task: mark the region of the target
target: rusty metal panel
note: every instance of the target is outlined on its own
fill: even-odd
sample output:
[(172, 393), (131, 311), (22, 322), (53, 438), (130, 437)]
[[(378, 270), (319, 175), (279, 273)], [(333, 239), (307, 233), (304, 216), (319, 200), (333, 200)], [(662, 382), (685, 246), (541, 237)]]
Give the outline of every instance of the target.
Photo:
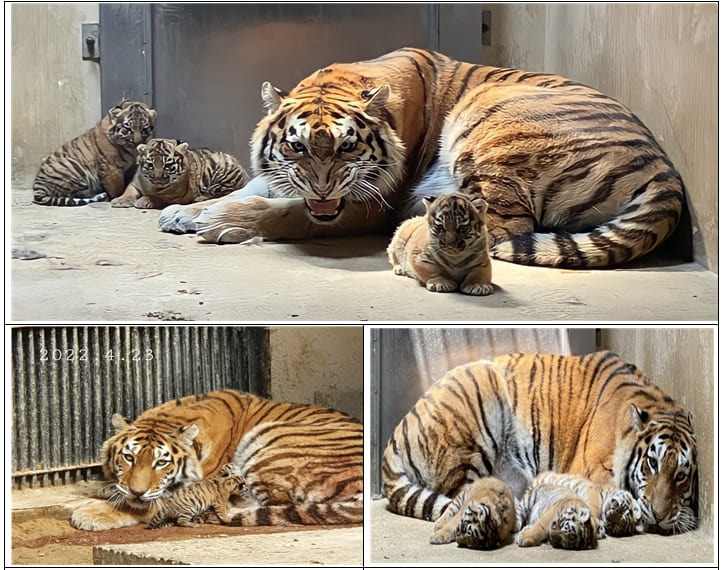
[(12, 329), (12, 469), (14, 482), (17, 487), (62, 484), (91, 477), (99, 465), (97, 455), (102, 443), (111, 433), (110, 416), (117, 412), (132, 420), (144, 410), (176, 397), (223, 388), (233, 388), (268, 397), (268, 331), (260, 327), (151, 326), (89, 326), (85, 327), (20, 327)]

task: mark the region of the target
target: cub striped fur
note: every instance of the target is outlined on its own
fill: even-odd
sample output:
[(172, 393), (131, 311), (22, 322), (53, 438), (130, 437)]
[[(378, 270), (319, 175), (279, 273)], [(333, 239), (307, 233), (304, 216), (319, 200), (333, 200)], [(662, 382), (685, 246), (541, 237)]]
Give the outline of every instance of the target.
[(188, 143), (170, 139), (156, 138), (138, 146), (137, 167), (136, 174), (123, 195), (111, 201), (112, 207), (161, 208), (171, 204), (186, 204), (223, 196), (244, 186), (248, 181), (248, 175), (236, 158), (229, 154), (204, 148), (196, 149), (189, 148)]
[(479, 198), (474, 202), (459, 192), (434, 198), (424, 198), (426, 214), (404, 221), (396, 231), (387, 250), (389, 260), (396, 275), (405, 275), (418, 279), (429, 291), (444, 292), (459, 290), (463, 293), (473, 295), (487, 295), (493, 293), (494, 289), (491, 283), (491, 262), (489, 257), (485, 215), (488, 205)]
[(148, 140), (152, 135), (156, 112), (142, 102), (124, 101), (107, 113), (97, 125), (67, 143), (44, 159), (33, 183), (33, 200), (36, 204), (58, 206), (80, 206), (121, 196), (133, 173), (136, 156), (136, 146)]
[(167, 498), (162, 499), (158, 511), (148, 524), (148, 528), (154, 529), (169, 526), (174, 522), (177, 526), (198, 527), (199, 525), (194, 519), (204, 518), (210, 510), (220, 523), (228, 524), (230, 520), (226, 510), (233, 495), (237, 496), (244, 493), (246, 489), (245, 481), (242, 477), (235, 475), (233, 464), (227, 464), (214, 476), (180, 489)]

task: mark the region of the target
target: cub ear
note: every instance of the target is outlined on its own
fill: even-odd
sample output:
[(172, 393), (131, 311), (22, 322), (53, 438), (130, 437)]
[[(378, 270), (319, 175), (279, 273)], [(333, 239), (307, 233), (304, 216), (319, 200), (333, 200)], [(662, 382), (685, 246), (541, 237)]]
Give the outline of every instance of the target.
[(273, 86), (270, 82), (267, 81), (262, 84), (261, 95), (264, 108), (269, 115), (275, 113), (279, 108), (284, 97), (285, 97), (289, 94)]
[(140, 144), (136, 146), (137, 153), (140, 154), (144, 152), (148, 149), (148, 145), (146, 144)]
[(486, 215), (488, 208), (488, 204), (481, 196), (477, 196), (479, 197), (469, 198), (469, 199), (474, 208), (478, 211), (478, 213), (482, 216)]
[(435, 200), (436, 196), (426, 196), (422, 198), (422, 201), (425, 207), (425, 211), (428, 213), (431, 206)]
[(196, 424), (192, 424), (189, 426), (183, 427), (179, 429), (178, 434), (179, 443), (184, 446), (189, 447), (192, 445), (195, 439), (198, 435), (200, 431)]
[(389, 84), (383, 84), (383, 85), (367, 91), (362, 92), (361, 96), (364, 101), (366, 101), (365, 112), (371, 116), (379, 116), (385, 108), (391, 93), (391, 88)]
[(156, 116), (156, 112), (154, 109), (150, 109), (148, 113), (149, 121), (152, 123), (154, 123)]
[(116, 413), (111, 416), (111, 425), (114, 429), (116, 434), (120, 433), (130, 427), (131, 423), (130, 425), (120, 414)]
[(183, 152), (187, 150), (189, 145), (188, 144), (187, 142), (182, 142), (176, 146), (175, 149), (176, 152)]
[(580, 522), (587, 522), (590, 518), (590, 510), (587, 508), (581, 508), (579, 511)]

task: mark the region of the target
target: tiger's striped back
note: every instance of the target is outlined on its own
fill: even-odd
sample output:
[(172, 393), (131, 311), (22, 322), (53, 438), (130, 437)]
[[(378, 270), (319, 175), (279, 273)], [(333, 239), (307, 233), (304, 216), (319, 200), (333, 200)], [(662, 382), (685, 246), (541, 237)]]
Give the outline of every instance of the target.
[(132, 176), (135, 163), (137, 145), (149, 139), (152, 135), (156, 112), (141, 102), (123, 101), (107, 113), (99, 123), (81, 135), (66, 143), (43, 160), (33, 184), (33, 201), (40, 205), (63, 206), (79, 206), (120, 196)]
[(491, 475), (508, 482), (518, 498), (536, 474), (547, 470), (584, 476), (594, 483), (629, 491), (640, 505), (645, 527), (660, 532), (684, 532), (695, 527), (697, 519), (697, 474), (696, 445), (690, 419), (679, 405), (632, 365), (611, 352), (600, 352), (578, 357), (537, 354), (500, 356), (491, 362), (481, 361), (457, 367), (431, 386), (394, 430), (383, 455), (382, 470), (385, 496), (392, 511), (428, 520), (436, 520), (460, 489), (474, 480)]

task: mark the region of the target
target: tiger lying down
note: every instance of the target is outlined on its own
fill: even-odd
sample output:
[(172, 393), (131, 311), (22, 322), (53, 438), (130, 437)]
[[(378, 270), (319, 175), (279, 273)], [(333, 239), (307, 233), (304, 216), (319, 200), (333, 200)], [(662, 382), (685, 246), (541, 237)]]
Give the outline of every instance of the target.
[(519, 546), (533, 546), (548, 541), (557, 548), (592, 549), (603, 536), (627, 536), (644, 531), (666, 535), (686, 532), (697, 528), (697, 451), (690, 416), (637, 368), (611, 352), (599, 352), (579, 357), (542, 354), (512, 354), (456, 367), (432, 385), (397, 426), (389, 440), (382, 459), (383, 488), (391, 512), (435, 522), (431, 542), (435, 544), (454, 542), (470, 548), (491, 549), (516, 541)]
[[(97, 531), (145, 523), (154, 528), (174, 521), (191, 525), (199, 520), (241, 526), (308, 524), (357, 524), (363, 520), (363, 449), (362, 424), (341, 412), (316, 406), (273, 402), (250, 394), (227, 389), (170, 401), (145, 411), (130, 425), (117, 413), (111, 419), (116, 432), (101, 446), (101, 461), (107, 484), (95, 499), (75, 510), (71, 516), (71, 524), (78, 529)], [(225, 513), (222, 503), (231, 505)]]
[(196, 232), (210, 243), (237, 243), (258, 236), (271, 240), (391, 232), (401, 219), (424, 213), (420, 199), (456, 191), (486, 201), (490, 252), (494, 258), (525, 264), (577, 267), (603, 267), (621, 264), (651, 251), (671, 235), (681, 217), (684, 189), (682, 178), (646, 126), (622, 104), (592, 88), (559, 76), (459, 62), (432, 51), (405, 47), (369, 61), (332, 64), (311, 74), (287, 93), (265, 82), (261, 90), (266, 114), (259, 122), (251, 139), (251, 164), (255, 178), (243, 189), (216, 200), (166, 208), (158, 220), (163, 231)]

